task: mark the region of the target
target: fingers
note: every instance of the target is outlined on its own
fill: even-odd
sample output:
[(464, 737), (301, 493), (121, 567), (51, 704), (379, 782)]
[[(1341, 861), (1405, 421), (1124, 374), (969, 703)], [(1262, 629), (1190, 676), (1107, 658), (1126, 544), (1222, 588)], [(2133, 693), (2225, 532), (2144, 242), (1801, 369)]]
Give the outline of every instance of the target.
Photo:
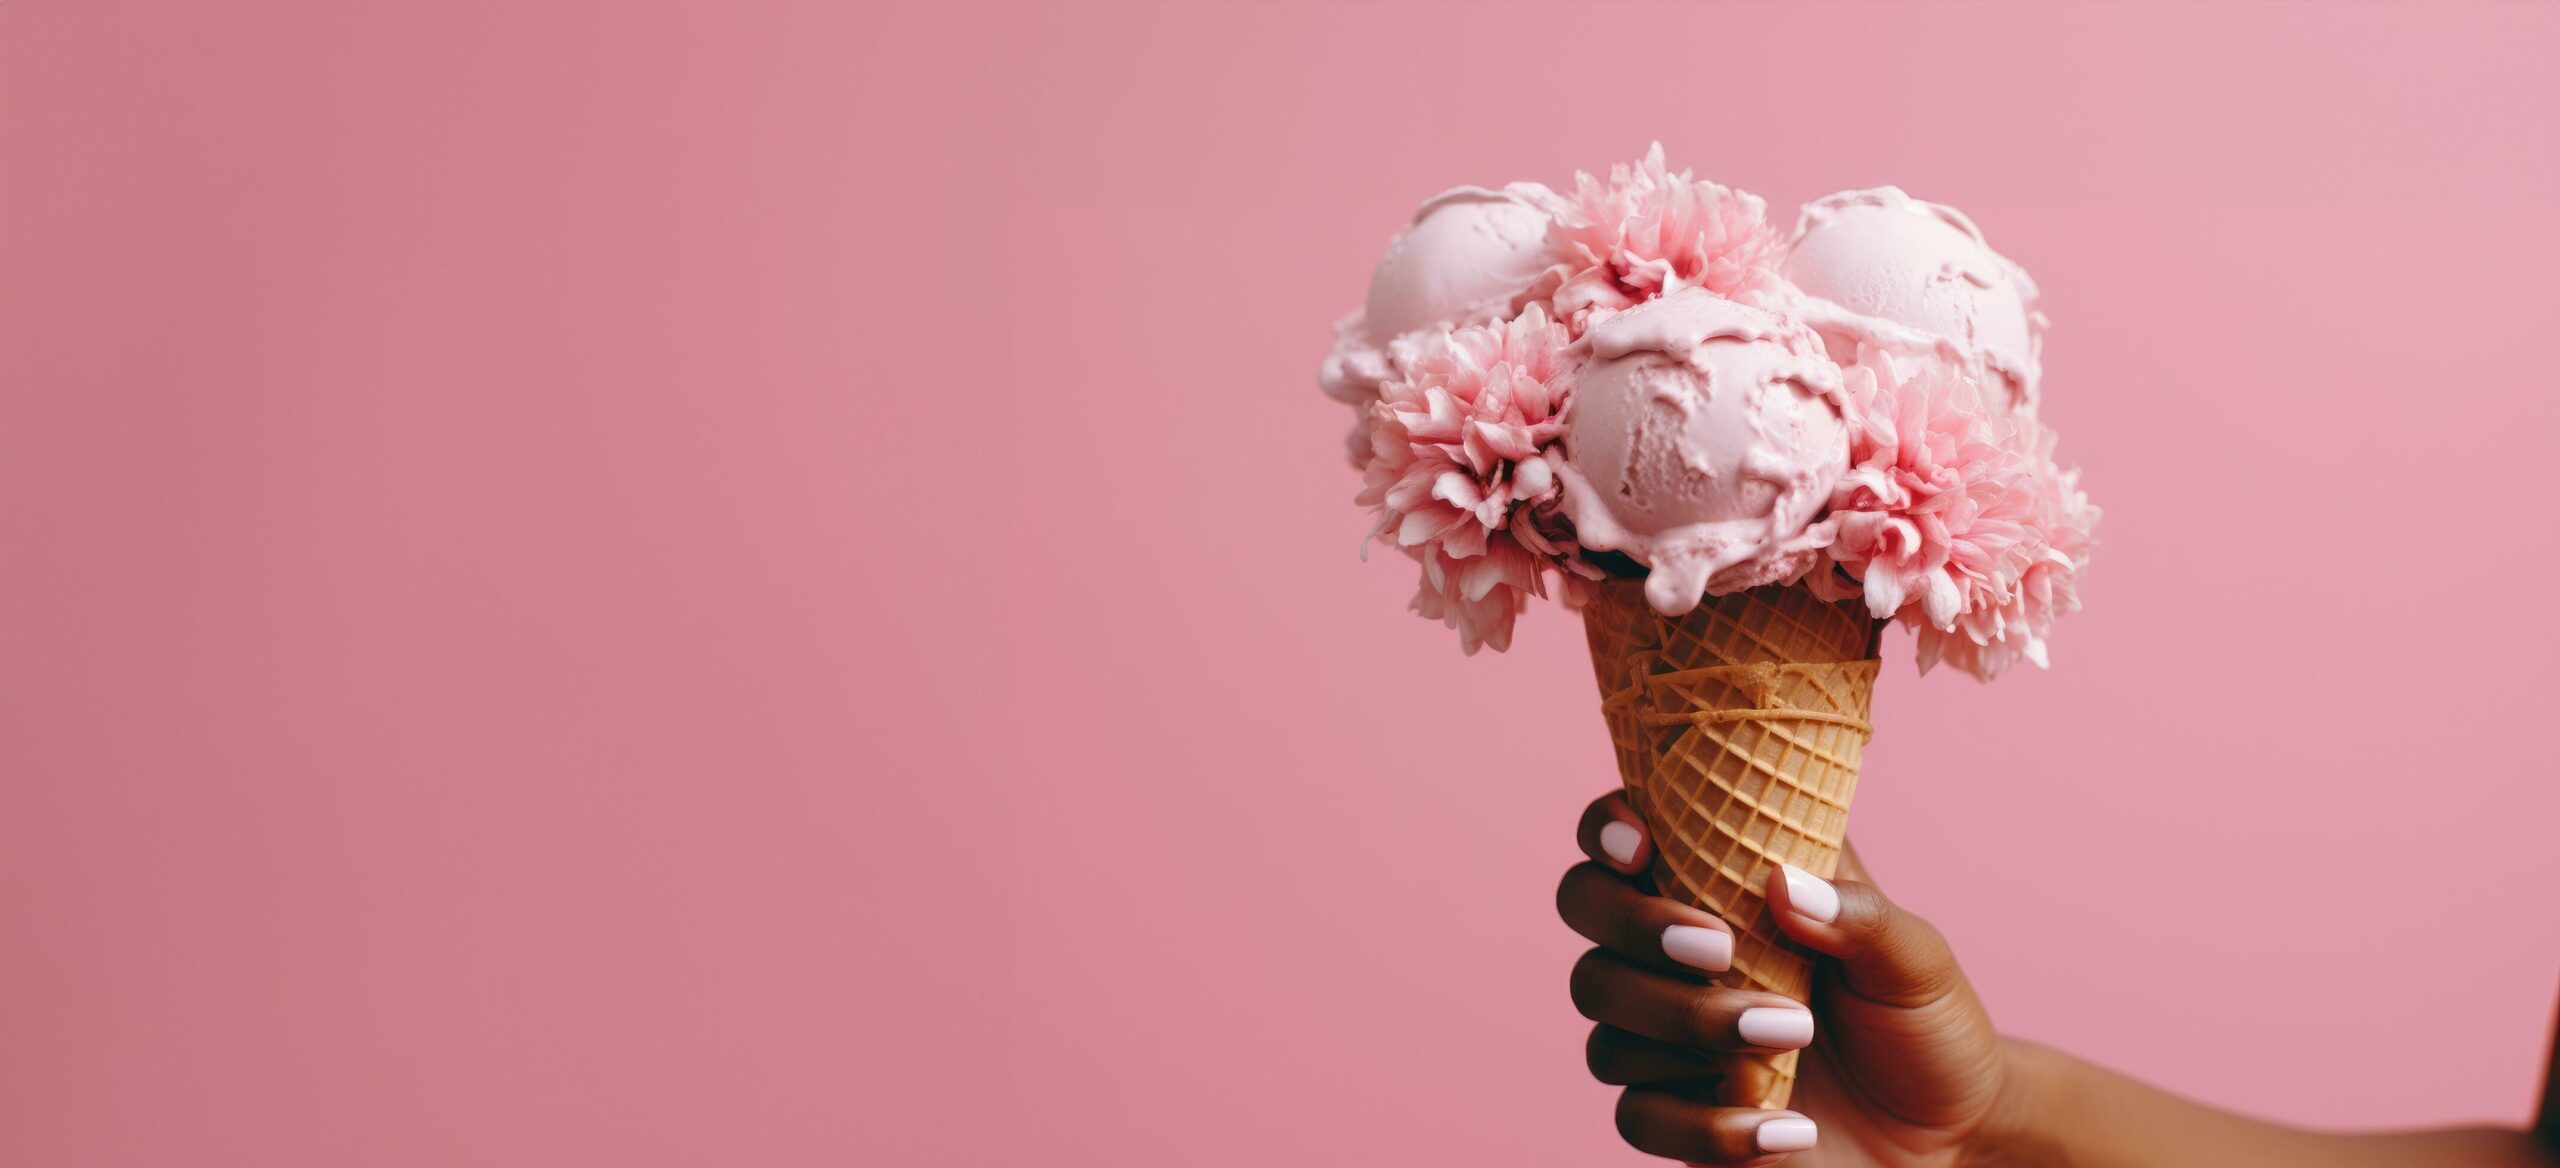
[(1710, 913), (1664, 898), (1647, 895), (1622, 876), (1593, 861), (1570, 868), (1557, 890), (1557, 912), (1571, 929), (1597, 944), (1641, 963), (1719, 973), (1730, 968), (1735, 948), (1730, 927)]
[(1602, 948), (1587, 952), (1573, 970), (1570, 989), (1575, 1006), (1587, 1019), (1665, 1043), (1694, 1050), (1769, 1052), (1800, 1049), (1812, 1042), (1815, 1017), (1805, 1006), (1774, 994), (1704, 985), (1692, 980), (1648, 968)]
[(1634, 1087), (1621, 1094), (1616, 1117), (1621, 1136), (1639, 1151), (1696, 1164), (1740, 1165), (1773, 1163), (1777, 1154), (1813, 1148), (1818, 1134), (1813, 1121), (1795, 1112), (1712, 1106), (1694, 1100), (1693, 1093), (1675, 1088)]
[(1623, 874), (1634, 875), (1643, 873), (1653, 857), (1653, 848), (1641, 818), (1626, 801), (1622, 792), (1612, 792), (1591, 803), (1584, 812), (1577, 830), (1578, 841), (1583, 851), (1595, 861)]
[(1647, 894), (1622, 878), (1641, 874), (1652, 858), (1652, 842), (1621, 792), (1611, 792), (1587, 806), (1577, 833), (1579, 842), (1592, 861), (1569, 870), (1557, 893), (1558, 911), (1570, 927), (1596, 943), (1642, 962), (1665, 963), (1710, 972), (1729, 970), (1734, 950), (1731, 929), (1711, 913)]
[(1783, 865), (1769, 876), (1766, 892), (1781, 930), (1815, 951), (1839, 959), (1843, 984), (1856, 994), (1885, 1005), (1917, 1008), (1940, 1000), (1963, 985), (1963, 977), (1943, 936), (1926, 921), (1896, 906), (1872, 885), (1855, 881), (1829, 882), (1795, 867)]
[(1713, 1056), (1649, 1039), (1611, 1026), (1595, 1025), (1586, 1044), (1586, 1064), (1593, 1077), (1603, 1084), (1623, 1086), (1703, 1079), (1722, 1074), (1726, 1066)]

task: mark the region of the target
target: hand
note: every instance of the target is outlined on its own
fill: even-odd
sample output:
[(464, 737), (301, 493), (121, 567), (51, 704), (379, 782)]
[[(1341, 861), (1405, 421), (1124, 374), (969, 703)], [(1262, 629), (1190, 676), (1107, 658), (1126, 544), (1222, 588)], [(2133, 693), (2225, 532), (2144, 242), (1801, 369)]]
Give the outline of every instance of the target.
[[(1774, 994), (1707, 986), (1705, 978), (1730, 966), (1732, 931), (1712, 914), (1653, 894), (1644, 875), (1654, 847), (1640, 819), (1621, 795), (1594, 801), (1583, 817), (1578, 838), (1590, 860), (1569, 870), (1558, 891), (1558, 909), (1567, 925), (1597, 944), (1575, 966), (1570, 985), (1575, 1006), (1596, 1024), (1586, 1050), (1591, 1072), (1602, 1082), (1626, 1087), (1616, 1108), (1619, 1131), (1639, 1151), (1701, 1164), (1769, 1164), (1795, 1151), (1789, 1163), (1835, 1168), (1953, 1168), (1995, 1156), (2005, 1125), (2019, 1111), (2012, 1052), (1994, 1029), (1939, 932), (1874, 889), (1852, 852), (1836, 885), (1792, 869), (1771, 875), (1766, 893), (1783, 931), (1820, 955), (1810, 1009)], [(1737, 1052), (1803, 1048), (1791, 1112), (1726, 1106), (1718, 1082)]]

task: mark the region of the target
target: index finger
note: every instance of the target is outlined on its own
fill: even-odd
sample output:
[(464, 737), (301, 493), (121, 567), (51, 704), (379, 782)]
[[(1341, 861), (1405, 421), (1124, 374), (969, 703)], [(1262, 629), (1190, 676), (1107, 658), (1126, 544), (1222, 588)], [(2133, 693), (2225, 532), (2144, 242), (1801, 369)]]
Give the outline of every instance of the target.
[(1653, 855), (1653, 844), (1641, 818), (1625, 798), (1623, 791), (1614, 791), (1592, 802), (1583, 813), (1577, 832), (1579, 847), (1595, 862), (1627, 876), (1644, 873)]

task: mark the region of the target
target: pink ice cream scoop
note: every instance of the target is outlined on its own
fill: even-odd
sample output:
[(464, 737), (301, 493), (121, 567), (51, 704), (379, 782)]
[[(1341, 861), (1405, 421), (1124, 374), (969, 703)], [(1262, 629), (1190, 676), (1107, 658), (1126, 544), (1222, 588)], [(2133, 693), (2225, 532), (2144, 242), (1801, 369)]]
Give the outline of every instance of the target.
[(1829, 533), (1816, 523), (1847, 464), (1849, 437), (1837, 405), (1842, 376), (1810, 329), (1769, 312), (1694, 289), (1644, 303), (1600, 322), (1586, 335), (1587, 363), (1575, 379), (1564, 439), (1564, 506), (1583, 547), (1623, 552), (1648, 566), (1647, 601), (1664, 614), (1686, 613), (1709, 591), (1719, 594), (1795, 579), (1814, 563)]
[(1396, 338), (1416, 331), (1489, 321), (1510, 315), (1519, 300), (1556, 260), (1546, 235), (1554, 196), (1543, 187), (1524, 183), (1502, 190), (1458, 187), (1423, 203), (1409, 225), (1392, 242), (1373, 273), (1364, 306), (1336, 324), (1337, 342), (1319, 376), (1327, 395), (1363, 406), (1388, 374), (1387, 349)]
[(1935, 342), (1953, 349), (1945, 355), (1978, 365), (2007, 383), (2010, 407), (2032, 411), (2039, 389), (2041, 336), (2047, 322), (2036, 309), (2038, 290), (2022, 268), (1992, 250), (1974, 224), (1953, 208), (1916, 200), (1890, 186), (1832, 194), (1804, 207), (1781, 272), (1802, 293), (1867, 320), (1844, 320), (1836, 313), (1806, 311), (1843, 365), (1855, 361), (1858, 343), (1908, 349)]
[(1373, 274), (1363, 311), (1371, 336), (1384, 338), (1426, 327), (1451, 325), (1509, 312), (1514, 298), (1527, 289), (1554, 261), (1546, 238), (1550, 215), (1539, 199), (1553, 200), (1543, 187), (1526, 184), (1504, 192), (1462, 186), (1423, 203), (1410, 227), (1395, 239)]

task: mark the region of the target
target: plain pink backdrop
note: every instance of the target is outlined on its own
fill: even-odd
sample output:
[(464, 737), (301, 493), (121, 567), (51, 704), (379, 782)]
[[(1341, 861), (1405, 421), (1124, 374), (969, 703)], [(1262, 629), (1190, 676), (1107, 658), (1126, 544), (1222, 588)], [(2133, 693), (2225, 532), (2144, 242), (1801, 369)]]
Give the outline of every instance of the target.
[(2550, 746), (2560, 286), (2559, 7), (1563, 6), (117, 3), (9, 1), (0, 7), (0, 1152), (10, 1164), (1625, 1164), (1563, 988), (1577, 944), (1550, 915), (1576, 809), (1614, 781), (1573, 619), (1539, 610), (1510, 654), (1461, 660), (1449, 632), (1407, 616), (1404, 560), (1361, 561), (1339, 411), (1312, 386), (1328, 327), (1408, 209), (1447, 184), (1564, 179), (1665, 142), (1673, 160), (1791, 206), (1835, 188), (1889, 182), (1965, 208), (2048, 293), (2048, 410), (2107, 513), (2096, 571), (2045, 675), (1917, 678), (1895, 639), (1855, 835), (1887, 886), (1946, 928), (2003, 1024), (2211, 1100), (2297, 1122), (2365, 1125), (2525, 1118), (2560, 972), (2560, 807)]

